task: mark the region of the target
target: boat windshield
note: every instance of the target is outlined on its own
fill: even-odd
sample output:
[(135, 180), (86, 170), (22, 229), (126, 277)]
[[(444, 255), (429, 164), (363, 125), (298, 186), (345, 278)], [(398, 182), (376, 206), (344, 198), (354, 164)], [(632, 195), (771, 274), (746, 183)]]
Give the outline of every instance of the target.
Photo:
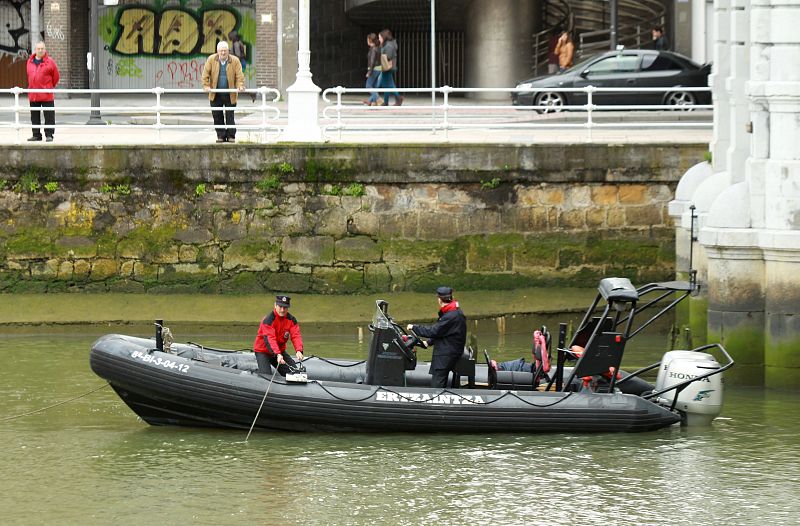
[(392, 324), (388, 316), (388, 303), (382, 300), (378, 300), (376, 303), (376, 309), (375, 314), (373, 318), (372, 324), (374, 328), (381, 329), (388, 329), (392, 327)]

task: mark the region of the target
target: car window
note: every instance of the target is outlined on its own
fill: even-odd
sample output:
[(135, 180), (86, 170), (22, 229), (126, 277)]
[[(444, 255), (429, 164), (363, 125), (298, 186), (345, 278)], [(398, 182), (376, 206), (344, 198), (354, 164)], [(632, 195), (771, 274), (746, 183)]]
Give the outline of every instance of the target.
[(650, 55), (644, 55), (642, 63), (642, 70), (645, 71), (683, 70), (683, 68), (674, 60), (664, 55), (659, 55), (654, 54)]
[(591, 65), (586, 71), (590, 74), (601, 74), (618, 73), (635, 72), (638, 66), (639, 58), (637, 55), (617, 55), (605, 58)]

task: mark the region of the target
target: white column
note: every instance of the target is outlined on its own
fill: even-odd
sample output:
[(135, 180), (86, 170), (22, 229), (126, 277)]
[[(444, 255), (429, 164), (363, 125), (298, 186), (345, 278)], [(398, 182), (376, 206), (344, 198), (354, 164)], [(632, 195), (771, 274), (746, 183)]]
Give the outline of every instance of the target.
[(745, 180), (745, 163), (750, 151), (750, 134), (747, 127), (750, 120), (750, 112), (749, 103), (746, 92), (746, 84), (749, 79), (750, 71), (749, 0), (730, 0), (729, 14), (730, 18), (729, 31), (729, 54), (730, 66), (729, 75), (725, 80), (725, 91), (727, 92), (730, 115), (729, 143), (726, 153), (726, 166), (731, 178), (732, 183), (737, 183)]
[(322, 130), (319, 125), (319, 96), (321, 89), (313, 83), (310, 68), (310, 40), (309, 36), (310, 18), (310, 0), (299, 0), (299, 8), (298, 69), (294, 84), (287, 88), (288, 100), (288, 125), (279, 139), (284, 142), (323, 142)]
[(714, 119), (713, 136), (710, 148), (713, 156), (712, 162), (714, 171), (719, 172), (727, 170), (726, 154), (730, 141), (730, 119), (729, 96), (725, 83), (730, 74), (730, 50), (729, 46), (730, 22), (729, 8), (731, 0), (714, 0), (714, 15), (713, 25), (715, 37), (714, 42), (712, 73), (709, 77), (709, 85), (713, 90)]

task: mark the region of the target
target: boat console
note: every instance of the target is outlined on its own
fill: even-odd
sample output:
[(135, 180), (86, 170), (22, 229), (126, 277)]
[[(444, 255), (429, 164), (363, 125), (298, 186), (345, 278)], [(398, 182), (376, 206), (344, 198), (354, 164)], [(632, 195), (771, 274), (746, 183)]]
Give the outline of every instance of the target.
[(381, 300), (377, 300), (375, 314), (369, 328), (372, 333), (366, 366), (366, 376), (365, 383), (370, 385), (405, 386), (405, 371), (415, 369), (417, 360), (413, 347), (417, 343), (413, 336), (404, 334), (399, 325), (394, 322), (388, 313), (388, 302)]

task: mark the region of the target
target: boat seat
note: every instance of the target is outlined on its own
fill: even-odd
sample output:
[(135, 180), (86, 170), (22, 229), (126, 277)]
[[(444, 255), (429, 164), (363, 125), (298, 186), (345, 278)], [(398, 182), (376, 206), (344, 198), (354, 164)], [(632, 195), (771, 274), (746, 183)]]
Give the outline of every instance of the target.
[(609, 373), (611, 369), (618, 372), (620, 367), (625, 344), (624, 338), (621, 333), (608, 332), (604, 332), (596, 335), (589, 346), (578, 361), (571, 375), (571, 378), (581, 378), (585, 377), (605, 374)]
[(468, 379), (468, 384), (469, 388), (474, 388), (475, 384), (475, 369), (476, 363), (474, 350), (470, 347), (466, 347), (456, 364), (453, 370), (453, 376), (451, 386), (454, 388), (461, 388), (461, 376), (466, 376)]

